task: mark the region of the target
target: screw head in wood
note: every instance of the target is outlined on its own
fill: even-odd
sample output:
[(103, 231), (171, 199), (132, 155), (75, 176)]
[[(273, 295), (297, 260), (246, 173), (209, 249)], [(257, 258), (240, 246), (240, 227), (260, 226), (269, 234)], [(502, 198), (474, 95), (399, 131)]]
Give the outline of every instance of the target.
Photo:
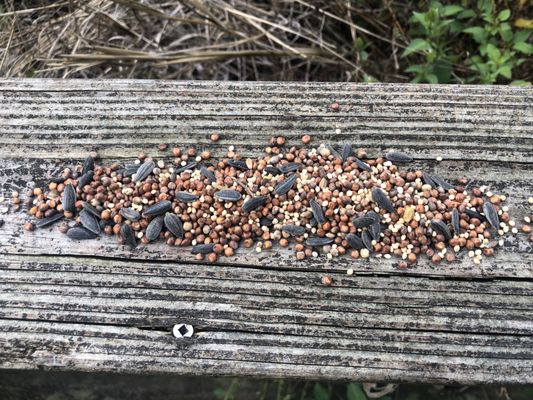
[(192, 325), (184, 324), (175, 324), (173, 327), (172, 331), (173, 335), (177, 338), (187, 338), (192, 337), (193, 333), (194, 333), (194, 329)]

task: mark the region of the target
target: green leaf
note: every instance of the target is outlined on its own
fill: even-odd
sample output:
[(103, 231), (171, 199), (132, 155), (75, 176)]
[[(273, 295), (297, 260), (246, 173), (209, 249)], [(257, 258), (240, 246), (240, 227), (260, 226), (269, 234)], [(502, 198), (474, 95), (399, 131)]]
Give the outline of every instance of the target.
[(500, 25), (500, 34), (503, 40), (507, 41), (505, 42), (511, 42), (509, 41), (513, 40), (513, 31), (510, 25), (506, 22), (505, 22)]
[(505, 21), (508, 20), (511, 14), (511, 11), (508, 9), (504, 10), (503, 10), (499, 13), (497, 18), (501, 21)]
[(414, 73), (420, 73), (424, 71), (425, 71), (426, 67), (424, 64), (417, 64), (407, 67), (405, 70), (405, 72)]
[(474, 40), (479, 43), (483, 43), (484, 42), (485, 34), (486, 34), (484, 28), (475, 26), (474, 27), (470, 27), (463, 30), (464, 33), (467, 33), (472, 35)]
[(367, 400), (367, 398), (363, 390), (361, 389), (360, 385), (354, 383), (350, 383), (347, 387), (347, 389), (346, 400)]
[(511, 79), (512, 77), (512, 70), (510, 66), (508, 65), (504, 65), (497, 70), (496, 73), (501, 75), (508, 79)]
[(515, 80), (511, 82), (510, 85), (517, 86), (531, 86), (531, 82), (530, 82), (523, 80)]
[(476, 13), (472, 10), (465, 10), (456, 16), (456, 18), (463, 19), (472, 18), (476, 16)]
[(416, 22), (424, 26), (428, 23), (428, 18), (426, 13), (423, 13), (413, 12), (413, 14), (411, 18), (412, 22)]
[(520, 30), (515, 32), (514, 35), (514, 39), (513, 39), (515, 43), (520, 42), (527, 42), (527, 41), (529, 37), (532, 32), (531, 30), (527, 30), (523, 29), (525, 30)]
[(514, 44), (513, 49), (514, 49), (524, 54), (529, 55), (533, 54), (533, 45), (523, 42), (519, 42)]
[(216, 388), (213, 393), (215, 397), (219, 399), (223, 399), (225, 397), (226, 391), (224, 389), (220, 388)]
[(463, 7), (462, 7), (458, 5), (448, 5), (443, 8), (443, 15), (446, 16), (451, 16), (456, 14), (464, 10)]
[(490, 43), (489, 43), (486, 48), (489, 59), (495, 62), (497, 62), (501, 56), (501, 52), (500, 51), (497, 47)]
[(318, 383), (317, 382), (314, 386), (313, 391), (314, 400), (330, 400), (330, 396), (328, 392), (323, 386)]
[(431, 84), (438, 84), (439, 82), (438, 77), (434, 74), (428, 74), (424, 77), (427, 82)]
[(412, 40), (410, 44), (408, 46), (404, 51), (401, 57), (405, 57), (413, 53), (422, 51), (426, 51), (431, 49), (431, 45), (426, 40), (419, 38), (415, 38), (417, 39)]

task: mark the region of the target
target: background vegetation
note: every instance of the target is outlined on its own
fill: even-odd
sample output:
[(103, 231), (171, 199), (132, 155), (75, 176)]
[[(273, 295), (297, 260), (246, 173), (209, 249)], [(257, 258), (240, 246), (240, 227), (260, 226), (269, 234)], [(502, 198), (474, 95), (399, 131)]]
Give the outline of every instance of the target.
[(524, 84), (533, 80), (531, 32), (533, 27), (533, 2), (529, 0), (396, 1), (392, 0), (273, 0), (173, 0), (5, 0), (0, 11), (0, 76), (74, 77), (256, 80), (373, 81), (391, 82), (478, 83)]

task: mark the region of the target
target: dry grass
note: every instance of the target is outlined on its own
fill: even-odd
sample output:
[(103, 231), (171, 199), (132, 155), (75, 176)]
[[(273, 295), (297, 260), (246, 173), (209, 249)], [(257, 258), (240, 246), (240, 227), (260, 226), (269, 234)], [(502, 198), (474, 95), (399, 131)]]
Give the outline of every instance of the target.
[[(399, 19), (406, 20), (407, 7), (392, 1), (306, 0), (287, 1), (203, 0), (162, 1), (150, 0), (70, 0), (50, 1), (6, 0), (0, 18), (0, 74), (5, 77), (79, 77), (249, 80), (364, 80), (371, 76), (383, 81), (405, 81), (408, 77), (400, 75), (397, 56), (408, 41)], [(364, 61), (353, 45), (359, 37), (368, 45), (368, 61)]]

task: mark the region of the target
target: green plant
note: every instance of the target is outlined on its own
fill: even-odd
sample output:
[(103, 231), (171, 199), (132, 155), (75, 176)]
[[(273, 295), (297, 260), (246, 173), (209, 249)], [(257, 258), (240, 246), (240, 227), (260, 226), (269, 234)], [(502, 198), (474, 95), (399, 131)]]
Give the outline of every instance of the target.
[[(500, 76), (511, 80), (514, 68), (522, 64), (525, 60), (519, 55), (533, 55), (533, 46), (527, 42), (531, 32), (530, 30), (519, 30), (514, 33), (509, 22), (511, 12), (508, 8), (496, 13), (491, 0), (478, 0), (477, 8), (484, 23), (483, 26), (472, 26), (465, 28), (463, 32), (470, 34), (475, 42), (479, 44), (479, 52), (466, 59), (465, 64), (475, 72), (474, 76), (468, 79), (469, 82), (479, 82), (487, 84), (495, 83)], [(524, 81), (514, 81), (519, 84)]]
[[(423, 62), (408, 66), (404, 72), (415, 73), (412, 82), (447, 83), (452, 81), (461, 82), (493, 84), (500, 79), (512, 80), (513, 70), (525, 61), (521, 56), (533, 54), (533, 47), (528, 41), (531, 30), (514, 30), (509, 22), (512, 13), (508, 8), (498, 12), (495, 8), (492, 0), (478, 0), (476, 6), (470, 9), (458, 4), (444, 5), (437, 1), (431, 1), (428, 11), (420, 13), (414, 11), (410, 20), (412, 27), (411, 31), (413, 38), (402, 54), (403, 58), (422, 57)], [(528, 84), (524, 81), (513, 81), (512, 84)], [(458, 40), (464, 35), (474, 40)], [(463, 43), (462, 48), (455, 43)]]
[(424, 63), (412, 65), (404, 70), (416, 74), (412, 82), (445, 83), (450, 82), (453, 68), (453, 63), (457, 61), (458, 57), (452, 50), (450, 34), (458, 34), (464, 29), (463, 20), (474, 16), (473, 12), (469, 11), (458, 5), (443, 5), (437, 1), (432, 1), (428, 11), (421, 13), (414, 11), (410, 21), (414, 26), (413, 34), (420, 37), (415, 37), (404, 51), (401, 57), (406, 57), (416, 53), (424, 55)]

